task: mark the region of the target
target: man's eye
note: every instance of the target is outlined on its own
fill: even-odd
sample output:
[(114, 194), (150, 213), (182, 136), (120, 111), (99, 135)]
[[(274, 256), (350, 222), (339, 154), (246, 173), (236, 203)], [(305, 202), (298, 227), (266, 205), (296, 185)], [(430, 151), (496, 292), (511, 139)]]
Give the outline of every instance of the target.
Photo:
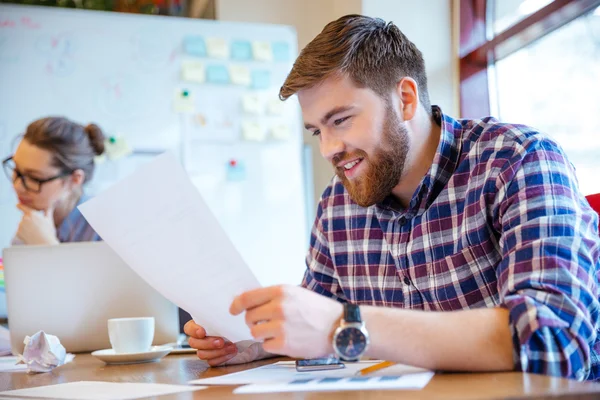
[(350, 116), (346, 117), (343, 118), (337, 119), (334, 121), (334, 125), (337, 126), (341, 125), (341, 124), (350, 118)]
[(320, 135), (320, 130), (316, 129), (318, 130), (313, 131), (312, 136), (316, 136)]

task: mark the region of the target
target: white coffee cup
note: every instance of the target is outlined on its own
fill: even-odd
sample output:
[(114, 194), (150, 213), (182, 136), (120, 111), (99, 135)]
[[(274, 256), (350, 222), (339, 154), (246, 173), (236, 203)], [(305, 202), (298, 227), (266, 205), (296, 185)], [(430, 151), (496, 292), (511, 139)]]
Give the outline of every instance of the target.
[(148, 351), (152, 344), (154, 336), (155, 322), (154, 317), (142, 317), (138, 318), (117, 318), (108, 320), (108, 329), (110, 342), (115, 353), (139, 353)]

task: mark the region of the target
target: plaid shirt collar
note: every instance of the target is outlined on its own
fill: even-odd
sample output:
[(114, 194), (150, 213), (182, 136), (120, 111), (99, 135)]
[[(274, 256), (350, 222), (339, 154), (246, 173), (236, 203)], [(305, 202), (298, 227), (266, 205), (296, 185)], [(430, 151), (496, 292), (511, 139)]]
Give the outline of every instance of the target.
[(405, 215), (410, 218), (423, 214), (439, 194), (453, 174), (459, 161), (460, 153), (461, 139), (463, 132), (463, 128), (460, 123), (443, 113), (440, 107), (435, 105), (431, 107), (434, 121), (441, 129), (440, 139), (432, 165), (421, 181), (414, 193), (410, 201), (408, 208), (404, 209), (392, 194), (388, 195), (382, 202), (375, 205), (376, 213), (380, 215), (389, 213), (401, 215)]

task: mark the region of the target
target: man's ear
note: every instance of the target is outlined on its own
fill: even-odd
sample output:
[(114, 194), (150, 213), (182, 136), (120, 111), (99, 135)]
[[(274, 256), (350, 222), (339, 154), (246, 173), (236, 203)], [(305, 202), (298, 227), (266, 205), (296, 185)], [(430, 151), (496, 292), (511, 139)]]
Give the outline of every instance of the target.
[(399, 110), (398, 110), (404, 121), (409, 121), (415, 117), (418, 107), (419, 99), (418, 86), (415, 80), (409, 77), (404, 77), (396, 84), (396, 93), (400, 101)]

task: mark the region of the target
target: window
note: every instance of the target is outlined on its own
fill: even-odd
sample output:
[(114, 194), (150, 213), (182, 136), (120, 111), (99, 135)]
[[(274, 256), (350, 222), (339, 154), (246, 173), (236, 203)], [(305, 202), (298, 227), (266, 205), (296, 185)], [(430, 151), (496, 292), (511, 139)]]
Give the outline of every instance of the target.
[[(461, 20), (464, 12), (463, 5), (471, 6), (471, 28), (479, 23), (478, 29), (464, 29), (461, 22), (461, 48), (465, 38), (469, 39), (471, 48), (461, 56), (461, 114), (466, 117), (493, 115), (506, 122), (527, 124), (536, 128), (553, 138), (561, 145), (576, 168), (580, 187), (584, 194), (600, 193), (600, 180), (596, 177), (600, 172), (600, 1), (500, 0), (496, 1), (462, 0), (461, 5)], [(462, 72), (465, 66), (469, 74)]]

